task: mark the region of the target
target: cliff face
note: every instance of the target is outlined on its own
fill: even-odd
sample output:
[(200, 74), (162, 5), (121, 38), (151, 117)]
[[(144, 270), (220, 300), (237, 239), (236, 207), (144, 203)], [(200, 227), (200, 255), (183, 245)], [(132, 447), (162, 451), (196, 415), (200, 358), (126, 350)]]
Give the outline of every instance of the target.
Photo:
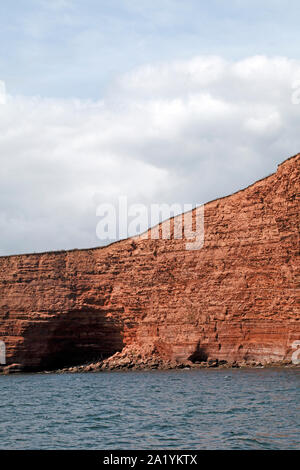
[(292, 343), (300, 339), (299, 306), (297, 291), (299, 286), (299, 175), (300, 154), (283, 162), (276, 173), (233, 195), (205, 204), (205, 242), (202, 250), (186, 251), (184, 240), (147, 240), (142, 237), (119, 242), (104, 248), (14, 256), (0, 258), (0, 339), (6, 343), (7, 364), (18, 363), (25, 369), (32, 370), (62, 367), (108, 357), (123, 349), (136, 351), (146, 355), (156, 354), (164, 359), (200, 361), (210, 359), (233, 361), (253, 360), (262, 362), (289, 361), (293, 352)]

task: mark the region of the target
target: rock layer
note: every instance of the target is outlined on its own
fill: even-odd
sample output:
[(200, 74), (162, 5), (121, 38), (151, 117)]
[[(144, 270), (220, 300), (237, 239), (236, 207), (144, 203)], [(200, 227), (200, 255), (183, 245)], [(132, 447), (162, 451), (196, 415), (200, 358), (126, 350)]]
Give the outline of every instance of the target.
[(151, 240), (139, 237), (118, 242), (103, 248), (0, 257), (0, 339), (6, 343), (7, 364), (23, 370), (56, 369), (86, 362), (101, 361), (114, 355), (126, 364), (126, 357), (135, 357), (137, 362), (156, 358), (167, 363), (190, 361), (196, 363), (212, 361), (276, 363), (291, 361), (294, 341), (300, 340), (299, 287), (299, 177), (300, 153), (279, 165), (276, 173), (234, 194), (208, 203), (204, 207), (205, 246), (195, 251), (186, 250), (186, 240), (170, 239)]

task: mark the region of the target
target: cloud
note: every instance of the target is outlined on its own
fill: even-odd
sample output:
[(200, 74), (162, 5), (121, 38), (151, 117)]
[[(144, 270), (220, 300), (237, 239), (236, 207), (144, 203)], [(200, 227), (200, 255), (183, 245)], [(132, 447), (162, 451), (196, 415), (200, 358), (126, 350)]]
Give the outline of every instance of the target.
[(6, 91), (5, 82), (1, 81), (0, 82), (0, 105), (6, 103)]
[(140, 67), (116, 79), (100, 101), (50, 99), (35, 97), (13, 96), (0, 91), (0, 155), (1, 163), (0, 186), (0, 229), (1, 235), (0, 254), (67, 248), (95, 246), (102, 243), (96, 238), (96, 206), (102, 202), (117, 202), (118, 195), (127, 195), (130, 203), (168, 202), (173, 203), (201, 203), (232, 192), (276, 170), (276, 164), (299, 151), (300, 106), (292, 105), (293, 84), (300, 75), (300, 62), (284, 58), (251, 57), (237, 62), (230, 62), (216, 56), (204, 56), (185, 61), (177, 61)]

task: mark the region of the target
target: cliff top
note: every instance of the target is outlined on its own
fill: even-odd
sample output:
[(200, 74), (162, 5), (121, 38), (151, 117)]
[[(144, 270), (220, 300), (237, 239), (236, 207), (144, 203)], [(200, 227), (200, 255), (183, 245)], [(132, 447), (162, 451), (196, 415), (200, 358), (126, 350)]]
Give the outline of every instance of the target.
[[(57, 250), (52, 250), (48, 251), (18, 254), (6, 255), (0, 256), (1, 259), (6, 258), (19, 257), (34, 256), (40, 256), (48, 254), (52, 254), (54, 255), (64, 253), (70, 253), (78, 251), (89, 251), (96, 250), (105, 249), (118, 243), (125, 242), (126, 240), (130, 240), (131, 236), (130, 238), (115, 241), (107, 245), (93, 247), (87, 248), (76, 248), (64, 250), (65, 249)], [(256, 181), (252, 183), (246, 187), (239, 190), (235, 192), (209, 201), (205, 203), (205, 206), (219, 200), (223, 200), (243, 192), (259, 183), (272, 177), (277, 174), (278, 170), (285, 165), (293, 163), (300, 159), (300, 153), (299, 153), (284, 160), (284, 161), (277, 165), (277, 171)]]

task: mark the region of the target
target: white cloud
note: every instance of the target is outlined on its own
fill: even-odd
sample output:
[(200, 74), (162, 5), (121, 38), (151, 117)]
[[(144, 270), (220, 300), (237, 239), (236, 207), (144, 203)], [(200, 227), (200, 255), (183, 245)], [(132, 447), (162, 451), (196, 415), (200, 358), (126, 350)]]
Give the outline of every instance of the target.
[(0, 105), (5, 104), (6, 102), (6, 91), (5, 82), (1, 81), (0, 82)]
[(277, 134), (280, 130), (282, 123), (280, 115), (278, 111), (274, 111), (269, 114), (265, 112), (263, 116), (252, 117), (247, 120), (245, 124), (245, 128), (251, 132), (255, 134), (267, 137), (269, 135), (273, 135)]
[(97, 203), (115, 201), (118, 195), (128, 195), (129, 201), (138, 203), (163, 202), (200, 203), (236, 190), (269, 173), (276, 170), (276, 163), (299, 151), (300, 106), (291, 104), (293, 82), (300, 72), (300, 62), (282, 58), (252, 57), (235, 63), (214, 56), (141, 67), (119, 78), (101, 101), (64, 100), (7, 96), (0, 107), (0, 192), (0, 225), (1, 237), (0, 254), (99, 245), (95, 233), (97, 221), (95, 216)]

